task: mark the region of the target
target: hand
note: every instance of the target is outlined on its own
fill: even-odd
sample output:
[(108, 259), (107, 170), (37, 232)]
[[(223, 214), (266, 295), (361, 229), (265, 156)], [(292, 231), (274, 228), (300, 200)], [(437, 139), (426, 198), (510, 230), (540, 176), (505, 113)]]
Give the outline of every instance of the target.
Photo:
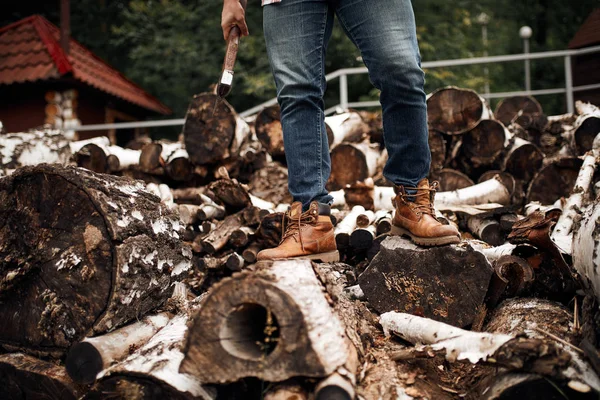
[(237, 25), (239, 27), (242, 36), (248, 36), (249, 34), (248, 29), (245, 18), (245, 11), (241, 4), (239, 0), (224, 0), (223, 6), (221, 26), (223, 31), (223, 36), (226, 41), (229, 36), (230, 31), (232, 27)]

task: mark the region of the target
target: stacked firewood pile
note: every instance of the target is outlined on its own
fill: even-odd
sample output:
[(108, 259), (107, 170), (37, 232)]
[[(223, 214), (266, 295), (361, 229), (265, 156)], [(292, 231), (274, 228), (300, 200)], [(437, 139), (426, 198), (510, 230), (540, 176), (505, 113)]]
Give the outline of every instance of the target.
[(431, 178), (439, 181), (436, 206), (440, 222), (458, 225), (464, 240), (457, 245), (426, 249), (391, 234), (393, 188), (381, 174), (387, 158), (379, 113), (349, 110), (325, 119), (333, 168), (328, 187), (334, 198), (332, 219), (342, 263), (327, 264), (296, 260), (256, 263), (257, 252), (280, 243), (283, 214), (291, 202), (278, 107), (265, 108), (252, 122), (241, 119), (227, 102), (219, 103), (214, 113), (215, 95), (201, 93), (190, 104), (180, 141), (131, 142), (125, 149), (111, 144), (106, 137), (70, 143), (59, 130), (44, 129), (0, 135), (0, 320), (0, 398), (245, 399), (447, 399), (598, 398), (600, 289), (598, 177), (596, 173), (600, 146), (600, 109), (578, 102), (576, 115), (546, 116), (537, 101), (530, 97), (507, 98), (493, 111), (474, 91), (444, 87), (428, 97), (429, 139), (432, 155)]

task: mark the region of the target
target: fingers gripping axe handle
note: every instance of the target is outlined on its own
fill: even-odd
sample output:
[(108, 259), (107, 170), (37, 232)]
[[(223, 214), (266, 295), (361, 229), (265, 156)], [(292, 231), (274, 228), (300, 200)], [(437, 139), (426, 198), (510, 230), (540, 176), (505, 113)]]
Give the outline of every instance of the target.
[[(230, 93), (232, 86), (235, 62), (237, 57), (239, 42), (241, 35), (241, 29), (236, 25), (231, 28), (227, 42), (226, 52), (221, 75), (217, 87), (217, 92), (218, 100), (220, 100)], [(245, 11), (247, 0), (241, 0), (239, 1)]]

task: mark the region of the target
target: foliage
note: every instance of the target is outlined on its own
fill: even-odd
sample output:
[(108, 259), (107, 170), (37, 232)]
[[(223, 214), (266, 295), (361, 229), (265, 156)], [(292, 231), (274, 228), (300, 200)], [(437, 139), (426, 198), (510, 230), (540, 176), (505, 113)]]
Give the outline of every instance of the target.
[[(221, 0), (80, 0), (71, 2), (73, 36), (173, 109), (176, 117), (184, 115), (190, 97), (195, 93), (209, 90), (219, 76), (225, 48), (220, 29)], [(421, 54), (424, 61), (482, 56), (486, 50), (491, 55), (520, 53), (524, 49), (518, 34), (519, 26), (530, 25), (533, 29), (531, 52), (564, 49), (584, 20), (597, 4), (597, 0), (579, 0), (574, 3), (561, 0), (533, 0), (525, 2), (510, 2), (506, 0), (420, 0), (413, 2), (417, 23)], [(240, 112), (274, 96), (275, 91), (262, 36), (262, 11), (258, 0), (249, 0), (247, 18), (251, 36), (241, 41), (234, 91), (229, 100)], [(446, 85), (469, 87), (482, 93), (485, 83), (484, 66), (470, 66), (427, 70), (427, 92)], [(329, 46), (326, 67), (327, 72), (346, 67), (362, 66), (358, 52), (336, 24)], [(524, 71), (523, 62), (489, 65), (489, 82), (492, 93), (523, 89)], [(532, 62), (532, 83), (534, 89), (564, 86), (563, 60), (555, 59)], [(8, 6), (0, 21), (5, 24), (35, 12), (41, 13), (58, 25), (58, 1), (48, 2), (37, 0)], [(366, 76), (349, 77), (349, 96), (352, 101), (378, 98), (377, 91), (373, 89)], [(563, 96), (546, 96), (539, 98), (548, 114), (564, 112)], [(482, 26), (476, 22), (482, 11), (489, 15), (487, 49), (482, 45)], [(326, 99), (327, 106), (336, 105), (338, 96), (338, 81), (330, 83)]]

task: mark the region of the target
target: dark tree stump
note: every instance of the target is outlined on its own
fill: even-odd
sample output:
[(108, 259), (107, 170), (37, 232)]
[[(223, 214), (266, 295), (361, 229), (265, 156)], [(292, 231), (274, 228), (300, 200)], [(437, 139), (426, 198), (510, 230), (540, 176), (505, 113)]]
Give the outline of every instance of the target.
[(236, 157), (236, 152), (249, 132), (248, 126), (235, 112), (232, 106), (225, 100), (218, 102), (216, 109), (214, 108), (217, 96), (211, 93), (203, 93), (193, 97), (186, 115), (183, 131), (187, 152), (192, 163), (201, 165), (215, 163), (229, 157)]
[[(513, 96), (503, 99), (497, 106), (494, 115), (501, 122), (506, 126), (510, 125), (512, 121), (520, 117), (530, 117), (536, 114), (541, 114), (543, 111), (541, 106), (537, 100), (530, 96)], [(528, 128), (528, 126), (523, 126), (525, 124), (521, 124), (524, 128)], [(518, 116), (520, 112), (521, 116)]]
[(38, 399), (67, 400), (79, 399), (84, 392), (84, 387), (76, 384), (69, 378), (64, 367), (20, 353), (0, 355), (0, 398), (7, 400)]
[(484, 300), (493, 271), (485, 256), (468, 246), (455, 245), (436, 248), (420, 248), (409, 241), (393, 235), (381, 243), (380, 251), (373, 259), (367, 268), (359, 277), (359, 283), (371, 306), (381, 313), (391, 311), (405, 312), (434, 319), (459, 327), (468, 326), (473, 322)]
[(437, 90), (431, 94), (427, 101), (428, 121), (432, 129), (451, 135), (457, 135), (468, 131), (472, 129), (478, 124), (480, 120), (492, 117), (491, 111), (485, 100), (475, 92), (471, 90), (454, 87), (445, 87)]
[(442, 133), (429, 129), (429, 144), (431, 156), (430, 176), (437, 177), (437, 173), (444, 168), (445, 163), (446, 159), (446, 142)]
[(85, 336), (108, 331), (139, 317), (162, 303), (170, 294), (170, 283), (182, 278), (191, 267), (191, 252), (179, 239), (184, 229), (177, 216), (161, 203), (159, 198), (146, 191), (142, 182), (106, 175), (96, 174), (81, 168), (42, 165), (20, 169), (12, 176), (0, 180), (0, 306), (0, 320), (6, 322), (0, 326), (0, 344), (28, 350), (62, 353), (74, 342)]
[(512, 145), (508, 151), (504, 161), (503, 170), (510, 173), (512, 175), (517, 179), (529, 183), (533, 177), (541, 167), (544, 159), (544, 155), (540, 149), (532, 143), (522, 139), (515, 137)]
[(461, 156), (465, 157), (475, 168), (482, 166), (486, 166), (493, 165), (500, 155), (504, 150), (507, 139), (508, 132), (504, 126), (500, 122), (493, 120), (482, 120), (479, 124), (469, 131), (462, 135)]
[(559, 199), (563, 197), (568, 197), (572, 190), (580, 170), (582, 163), (581, 159), (573, 157), (574, 158), (565, 158), (559, 159), (543, 167), (533, 178), (529, 186), (527, 193), (527, 204), (533, 201), (537, 201), (544, 205), (552, 205)]
[(465, 188), (469, 187), (474, 185), (474, 182), (466, 175), (459, 171), (453, 169), (445, 168), (447, 169), (440, 170), (437, 174), (437, 179), (439, 179), (439, 192), (447, 192)]

